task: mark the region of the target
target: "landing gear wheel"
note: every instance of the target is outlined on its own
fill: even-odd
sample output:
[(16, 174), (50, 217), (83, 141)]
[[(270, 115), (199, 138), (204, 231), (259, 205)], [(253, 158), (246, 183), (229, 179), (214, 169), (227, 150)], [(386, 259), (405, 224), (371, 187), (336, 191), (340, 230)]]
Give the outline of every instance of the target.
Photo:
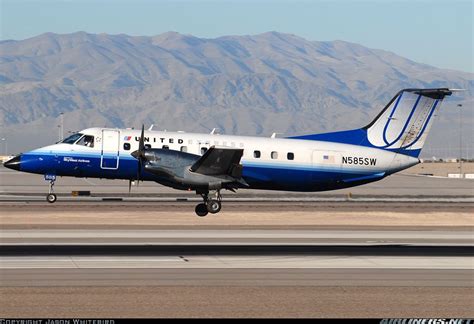
[(203, 217), (207, 215), (208, 214), (208, 210), (205, 204), (203, 203), (199, 203), (201, 204), (196, 205), (195, 210), (196, 214), (201, 217)]
[(207, 211), (213, 214), (214, 214), (218, 213), (221, 209), (221, 202), (217, 200), (209, 199), (211, 200), (208, 200), (206, 205), (207, 209)]
[(46, 198), (46, 199), (49, 203), (53, 203), (56, 202), (57, 198), (56, 194), (51, 194), (53, 193), (49, 194), (48, 194)]

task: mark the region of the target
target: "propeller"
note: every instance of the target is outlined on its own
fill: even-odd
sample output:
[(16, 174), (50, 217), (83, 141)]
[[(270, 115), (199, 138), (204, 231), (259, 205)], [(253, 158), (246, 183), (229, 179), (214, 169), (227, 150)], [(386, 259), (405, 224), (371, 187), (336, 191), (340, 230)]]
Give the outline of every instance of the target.
[[(139, 145), (138, 150), (135, 151), (131, 153), (132, 156), (137, 159), (137, 174), (136, 178), (137, 182), (137, 186), (138, 186), (143, 165), (143, 164), (145, 160), (145, 154), (144, 133), (144, 125), (142, 124), (141, 134), (139, 140)], [(131, 187), (131, 181), (133, 180), (130, 180), (129, 185), (129, 191)]]

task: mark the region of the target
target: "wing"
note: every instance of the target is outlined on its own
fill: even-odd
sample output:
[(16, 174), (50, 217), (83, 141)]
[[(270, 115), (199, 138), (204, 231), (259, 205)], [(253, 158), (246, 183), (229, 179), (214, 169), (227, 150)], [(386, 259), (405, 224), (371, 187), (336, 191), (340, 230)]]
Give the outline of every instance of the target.
[(240, 179), (242, 166), (240, 165), (240, 161), (243, 154), (243, 149), (216, 147), (213, 146), (197, 161), (190, 168), (191, 171), (205, 175), (228, 175)]

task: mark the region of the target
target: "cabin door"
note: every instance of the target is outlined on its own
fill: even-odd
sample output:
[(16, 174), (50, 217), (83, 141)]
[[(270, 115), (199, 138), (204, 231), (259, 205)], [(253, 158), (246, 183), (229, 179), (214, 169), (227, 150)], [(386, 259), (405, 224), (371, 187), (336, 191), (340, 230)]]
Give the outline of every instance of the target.
[(119, 130), (102, 130), (102, 139), (101, 162), (101, 169), (118, 169), (119, 161), (120, 132)]

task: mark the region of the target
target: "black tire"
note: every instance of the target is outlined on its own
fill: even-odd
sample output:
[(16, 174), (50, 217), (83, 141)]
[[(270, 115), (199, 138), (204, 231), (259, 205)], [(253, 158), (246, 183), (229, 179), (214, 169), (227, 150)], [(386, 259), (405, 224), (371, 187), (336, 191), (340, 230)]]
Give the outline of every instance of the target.
[(46, 198), (46, 199), (49, 203), (53, 203), (56, 202), (57, 198), (58, 197), (54, 194), (48, 194)]
[(205, 204), (203, 203), (199, 203), (201, 204), (196, 205), (195, 210), (196, 214), (200, 217), (203, 217), (207, 215), (208, 214), (208, 210)]
[(206, 205), (207, 209), (207, 211), (213, 214), (214, 214), (218, 213), (221, 209), (221, 202), (217, 200), (208, 200)]

